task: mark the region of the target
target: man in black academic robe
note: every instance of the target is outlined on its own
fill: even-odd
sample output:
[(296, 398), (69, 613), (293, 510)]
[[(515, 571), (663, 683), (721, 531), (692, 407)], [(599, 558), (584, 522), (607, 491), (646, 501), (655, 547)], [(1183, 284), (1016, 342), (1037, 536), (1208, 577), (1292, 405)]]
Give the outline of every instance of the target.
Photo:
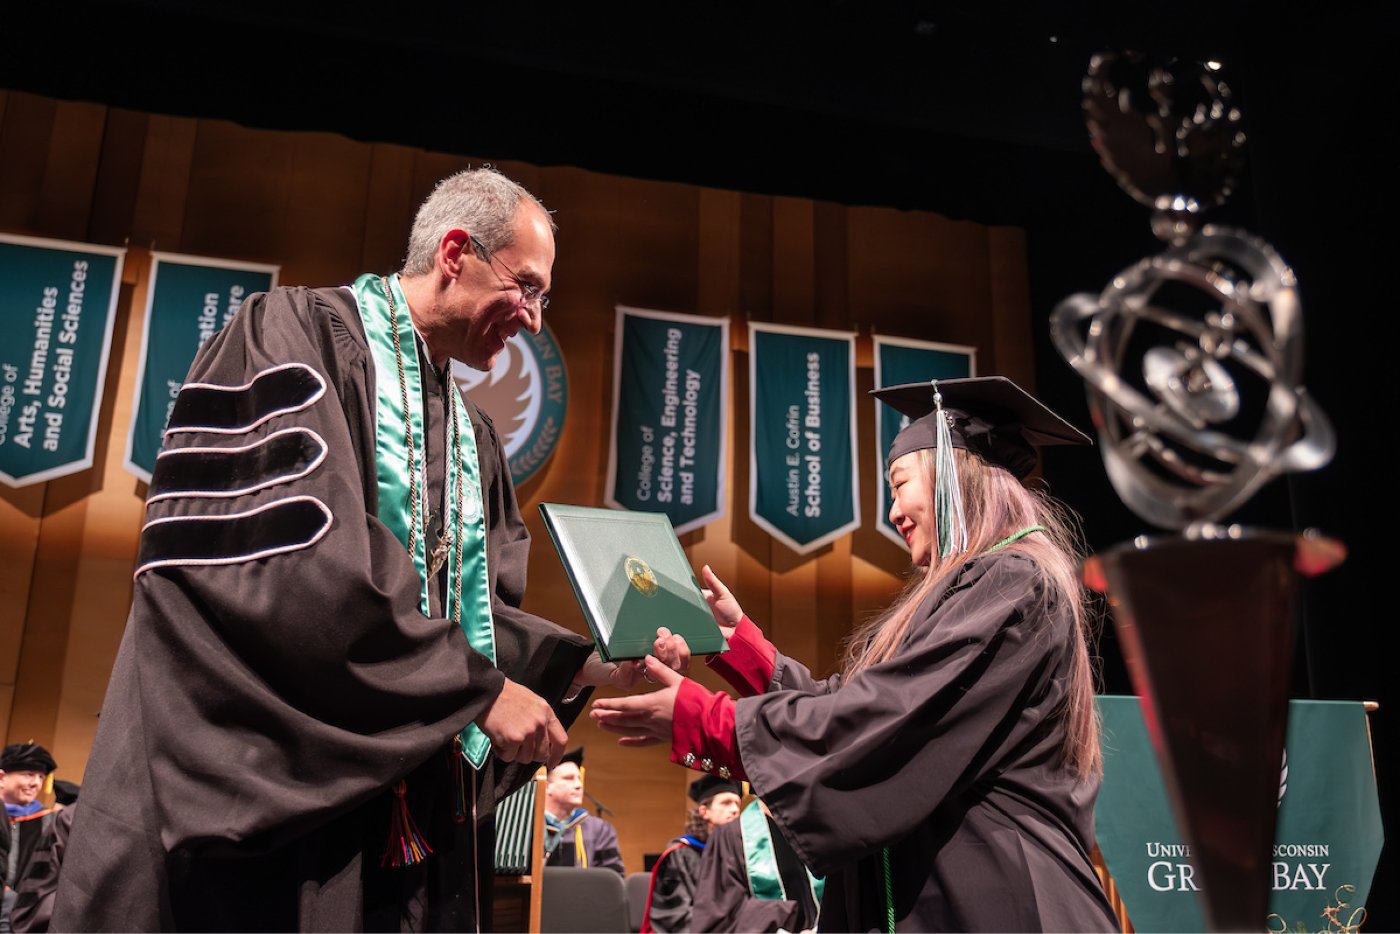
[[(532, 195), (492, 171), (479, 169), (444, 180), (420, 211), (404, 272), (396, 280), (361, 278), (387, 290), (391, 313), (411, 315), (413, 331), (398, 345), (399, 387), (387, 386), (369, 345), (386, 339), (361, 294), (350, 289), (284, 288), (253, 297), (200, 353), (177, 400), (151, 486), (128, 627), (114, 668), (57, 897), (54, 930), (244, 930), (469, 929), (488, 926), (494, 805), (545, 761), (558, 757), (586, 689), (618, 673), (595, 660), (587, 640), (522, 611), (528, 544), (501, 444), (487, 416), (466, 402), (480, 482), (469, 489), (450, 422), (456, 401), (450, 357), (487, 370), (516, 329), (538, 330), (554, 254), (551, 220)], [(386, 521), (408, 518), (418, 542), (457, 546), (464, 526), (444, 529), (444, 514), (483, 512), (493, 662), (444, 611), (455, 594), (447, 566), (422, 572)], [(395, 397), (420, 389), (419, 461), (400, 515), (384, 508), (385, 424), (415, 425)], [(463, 761), (453, 740), (473, 722), (493, 742), (480, 770)], [(452, 513), (448, 487), (464, 492)]]
[[(780, 829), (755, 799), (743, 817), (713, 829), (699, 862), (689, 929), (694, 932), (744, 932), (811, 931), (817, 927), (821, 883), (811, 877), (781, 833)], [(758, 852), (748, 834), (757, 833), (764, 847)], [(757, 852), (771, 856), (763, 859)]]
[(648, 896), (640, 929), (644, 932), (678, 932), (691, 930), (691, 918), (695, 903), (700, 864), (710, 835), (721, 826), (739, 817), (742, 802), (741, 787), (737, 782), (715, 775), (706, 775), (689, 784), (686, 795), (696, 804), (688, 814), (685, 833), (671, 842), (652, 867)]
[(54, 822), (60, 808), (46, 806), (39, 797), (47, 778), (58, 768), (52, 756), (41, 744), (30, 742), (6, 745), (0, 753), (0, 802), (4, 807), (4, 819), (0, 821), (0, 884), (3, 888), (3, 902), (0, 906), (0, 931), (8, 931), (11, 913), (19, 886), (29, 873), (35, 853), (45, 847), (52, 835)]
[[(10, 930), (19, 934), (40, 934), (49, 930), (54, 898), (68, 838), (76, 811), (76, 804), (69, 802), (54, 815), (51, 829), (42, 843), (32, 854), (29, 869), (15, 889), (15, 896), (10, 915)], [(66, 783), (56, 782), (56, 786)]]

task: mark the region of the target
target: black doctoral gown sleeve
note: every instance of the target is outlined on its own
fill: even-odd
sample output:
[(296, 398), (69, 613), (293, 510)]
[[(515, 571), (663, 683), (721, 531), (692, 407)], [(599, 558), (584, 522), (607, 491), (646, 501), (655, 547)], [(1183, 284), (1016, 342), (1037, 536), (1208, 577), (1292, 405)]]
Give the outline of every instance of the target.
[(689, 932), (695, 893), (695, 884), (701, 852), (687, 845), (674, 847), (653, 869), (653, 878), (648, 907), (647, 920), (655, 932)]
[[(420, 581), (404, 548), (377, 518), (372, 374), (353, 301), (344, 290), (281, 289), (254, 298), (198, 353), (171, 422), (197, 429), (170, 435), (152, 480), (130, 615), (104, 704), (56, 904), (55, 927), (110, 930), (169, 927), (167, 854), (250, 855), (286, 844), (389, 788), (485, 710), (500, 691), (504, 676), (469, 645), (458, 626), (418, 611)], [(273, 457), (266, 443), (275, 435), (292, 446)]]
[(802, 862), (821, 876), (898, 840), (925, 821), (943, 803), (995, 769), (1031, 726), (1021, 716), (1028, 698), (1046, 693), (1052, 662), (1063, 654), (1068, 626), (1046, 626), (1037, 571), (1030, 559), (1008, 552), (968, 562), (946, 595), (918, 611), (897, 656), (869, 668), (827, 695), (780, 691), (738, 701), (736, 730), (742, 759), (756, 791), (768, 806)]
[(690, 930), (696, 932), (775, 932), (779, 930), (795, 931), (801, 929), (800, 905), (795, 900), (754, 898), (751, 893), (740, 823), (736, 820), (715, 828), (699, 861)]

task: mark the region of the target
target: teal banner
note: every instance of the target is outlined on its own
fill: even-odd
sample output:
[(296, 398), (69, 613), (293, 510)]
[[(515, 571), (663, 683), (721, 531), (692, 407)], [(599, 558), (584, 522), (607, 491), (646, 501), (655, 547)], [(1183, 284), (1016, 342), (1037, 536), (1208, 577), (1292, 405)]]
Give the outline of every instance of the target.
[[(874, 384), (876, 388), (915, 382), (976, 376), (975, 348), (962, 346), (874, 335)], [(910, 419), (877, 400), (874, 404), (877, 430), (875, 458), (876, 500), (878, 507), (877, 528), (886, 537), (908, 552), (908, 543), (888, 519), (891, 502), (886, 466), (886, 457), (894, 438)]]
[(91, 467), (125, 250), (116, 248), (5, 235), (0, 235), (0, 481), (16, 488), (56, 478)]
[[(1383, 843), (1380, 811), (1364, 705), (1358, 702), (1294, 701), (1290, 704), (1285, 753), (1280, 769), (1278, 826), (1271, 858), (1273, 882), (1269, 917), (1260, 920), (1261, 928), (1272, 932), (1354, 930), (1360, 925)], [(1094, 816), (1099, 848), (1136, 931), (1203, 931), (1205, 926), (1190, 848), (1178, 831), (1136, 697), (1106, 696), (1098, 698), (1103, 728), (1104, 777)]]
[(279, 267), (155, 252), (148, 281), (144, 325), (132, 417), (124, 466), (146, 483), (150, 481), (168, 417), (198, 349), (227, 324), (247, 296), (274, 287)]
[(728, 410), (729, 320), (617, 307), (613, 395), (612, 436), (606, 501), (608, 506), (667, 514), (678, 534), (691, 530), (721, 516), (723, 508), (725, 464), (725, 418)]
[(560, 346), (546, 323), (536, 336), (522, 330), (509, 340), (490, 372), (476, 371), (457, 361), (453, 361), (453, 375), (462, 391), (490, 417), (500, 436), (514, 484), (518, 487), (532, 479), (551, 458), (561, 438), (568, 404), (568, 379)]
[(799, 554), (809, 553), (859, 526), (856, 450), (854, 333), (826, 331), (753, 323), (749, 324), (750, 423), (750, 516), (756, 524)]

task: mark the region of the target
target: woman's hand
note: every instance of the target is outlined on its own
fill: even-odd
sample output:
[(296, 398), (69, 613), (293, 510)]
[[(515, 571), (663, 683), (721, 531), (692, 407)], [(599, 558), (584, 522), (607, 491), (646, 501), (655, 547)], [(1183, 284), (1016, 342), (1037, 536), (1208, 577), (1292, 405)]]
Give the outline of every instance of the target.
[(726, 640), (732, 639), (735, 629), (745, 614), (742, 608), (725, 584), (715, 574), (709, 565), (704, 565), (701, 572), (704, 585), (702, 592)]
[(658, 690), (648, 693), (616, 698), (601, 698), (594, 701), (590, 714), (600, 728), (620, 735), (619, 746), (638, 747), (661, 744), (670, 745), (672, 741), (672, 724), (677, 693), (684, 677), (661, 663), (655, 656), (647, 656), (643, 662), (647, 677), (662, 686)]
[(682, 675), (687, 675), (690, 661), (690, 650), (684, 637), (673, 633), (665, 627), (657, 629), (657, 636), (653, 646), (653, 655), (666, 667)]

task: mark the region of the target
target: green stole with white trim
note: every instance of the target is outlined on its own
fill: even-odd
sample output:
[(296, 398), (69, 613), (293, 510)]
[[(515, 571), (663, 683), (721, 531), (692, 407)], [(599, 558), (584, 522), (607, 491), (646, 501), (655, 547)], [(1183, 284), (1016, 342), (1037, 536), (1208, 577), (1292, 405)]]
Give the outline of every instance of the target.
[[(376, 459), (378, 486), (378, 517), (409, 551), (421, 582), (419, 609), (426, 616), (430, 613), (428, 562), (425, 528), (426, 476), (421, 366), (409, 308), (396, 277), (386, 278), (366, 273), (353, 286), (375, 367)], [(495, 663), (496, 656), (486, 552), (486, 531), (475, 437), (455, 380), (447, 378), (449, 424), (445, 446), (447, 453), (445, 526), (454, 537), (447, 556), (448, 586), (443, 615), (458, 621), (471, 647)], [(469, 724), (460, 734), (462, 755), (479, 770), (490, 751), (490, 741), (475, 724)], [(410, 500), (410, 489), (416, 489), (419, 502), (415, 510)], [(392, 309), (386, 287), (392, 289)]]
[[(739, 819), (750, 891), (754, 898), (772, 900), (788, 900), (777, 862), (767, 818), (763, 812), (759, 802), (755, 800), (742, 811)], [(820, 909), (825, 879), (815, 876), (804, 867), (816, 906)]]

